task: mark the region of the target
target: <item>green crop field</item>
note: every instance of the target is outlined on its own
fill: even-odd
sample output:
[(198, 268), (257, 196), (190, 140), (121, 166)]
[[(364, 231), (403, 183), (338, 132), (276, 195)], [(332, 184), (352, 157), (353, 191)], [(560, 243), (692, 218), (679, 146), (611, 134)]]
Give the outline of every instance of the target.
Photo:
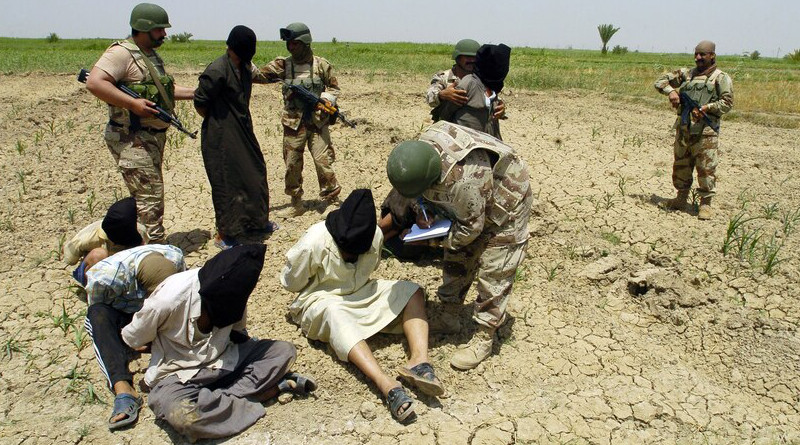
[[(694, 64), (691, 54), (626, 53), (602, 55), (599, 50), (558, 50), (518, 47), (513, 49), (511, 70), (506, 84), (509, 89), (546, 90), (576, 89), (607, 93), (613, 97), (646, 106), (663, 106), (665, 100), (651, 87), (656, 77), (665, 71)], [(719, 56), (717, 63), (734, 78), (735, 108), (725, 119), (745, 120), (765, 125), (795, 128), (800, 126), (800, 62), (786, 59), (762, 58), (755, 60), (745, 56)], [(366, 75), (428, 75), (449, 65), (452, 46), (447, 44), (314, 42), (314, 49), (332, 61), (340, 72), (359, 73)], [(108, 39), (61, 40), (51, 43), (43, 39), (0, 38), (0, 73), (7, 75), (30, 72), (73, 73), (80, 67), (90, 67), (112, 40)], [(224, 51), (224, 41), (194, 40), (188, 43), (166, 42), (160, 52), (172, 70), (200, 70)], [(255, 63), (264, 64), (275, 56), (287, 54), (283, 42), (259, 42)]]

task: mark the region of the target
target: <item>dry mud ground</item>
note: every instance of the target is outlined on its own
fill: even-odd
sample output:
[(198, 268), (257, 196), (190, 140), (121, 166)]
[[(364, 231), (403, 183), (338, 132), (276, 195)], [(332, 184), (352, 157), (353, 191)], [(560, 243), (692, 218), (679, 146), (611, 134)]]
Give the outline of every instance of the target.
[[(269, 247), (263, 275), (250, 303), (251, 333), (259, 337), (290, 340), (299, 348), (295, 370), (315, 376), (320, 386), (316, 397), (267, 406), (267, 415), (247, 431), (222, 443), (428, 444), (611, 443), (800, 443), (798, 308), (800, 234), (783, 224), (800, 223), (800, 217), (787, 214), (800, 208), (799, 131), (767, 128), (733, 121), (723, 125), (719, 189), (713, 221), (699, 222), (693, 213), (662, 211), (657, 204), (671, 196), (671, 113), (666, 104), (659, 110), (593, 93), (509, 91), (506, 95), (510, 119), (503, 123), (504, 137), (528, 163), (536, 196), (529, 249), (509, 307), (512, 320), (502, 331), (497, 353), (475, 370), (460, 373), (448, 367), (448, 355), (471, 334), (431, 336), (431, 358), (449, 393), (437, 400), (416, 393), (418, 421), (405, 427), (392, 420), (379, 395), (353, 366), (337, 362), (324, 345), (309, 343), (285, 317), (292, 296), (278, 285), (284, 254), (305, 229), (324, 217), (324, 208), (281, 223), (281, 229), (266, 242)], [(152, 412), (145, 407), (135, 428), (112, 434), (105, 428), (112, 400), (81, 327), (86, 307), (70, 288), (70, 270), (56, 257), (60, 239), (103, 215), (108, 204), (126, 189), (100, 136), (106, 109), (69, 75), (0, 76), (0, 300), (0, 443), (181, 443), (185, 440), (166, 425), (154, 423)], [(427, 121), (424, 77), (367, 75), (341, 72), (342, 106), (359, 124), (356, 130), (335, 126), (336, 169), (346, 193), (357, 187), (371, 186), (378, 201), (390, 191), (384, 170), (386, 156), (397, 141), (413, 137)], [(212, 205), (197, 141), (181, 139), (171, 130), (166, 159), (166, 226), (172, 243), (184, 248), (189, 266), (198, 266), (219, 251), (208, 240), (214, 229)], [(256, 131), (268, 162), (273, 211), (289, 204), (283, 193), (278, 87), (256, 86), (252, 106)], [(387, 259), (374, 276), (419, 281), (431, 295), (439, 280), (439, 259), (431, 258), (419, 265)], [(746, 239), (725, 257), (721, 251), (729, 219), (742, 212), (759, 218), (746, 222), (744, 230), (762, 234), (751, 251)], [(399, 337), (381, 336), (370, 341), (380, 362), (390, 370), (404, 363), (405, 349)], [(780, 261), (771, 276), (764, 273), (763, 248), (774, 235)], [(306, 157), (307, 200), (318, 192), (312, 167)], [(139, 380), (149, 357), (144, 355), (131, 365)], [(184, 107), (186, 125), (196, 129), (201, 122)], [(198, 71), (179, 74), (181, 84), (194, 84)]]

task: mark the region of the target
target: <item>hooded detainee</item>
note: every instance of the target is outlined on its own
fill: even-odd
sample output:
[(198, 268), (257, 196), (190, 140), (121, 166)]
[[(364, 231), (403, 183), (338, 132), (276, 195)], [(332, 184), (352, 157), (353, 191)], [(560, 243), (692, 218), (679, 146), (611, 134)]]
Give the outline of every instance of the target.
[(290, 307), (290, 314), (308, 338), (329, 343), (340, 360), (352, 362), (377, 386), (386, 400), (392, 416), (402, 423), (414, 413), (413, 401), (392, 376), (387, 375), (377, 362), (365, 340), (380, 332), (395, 333), (403, 332), (408, 340), (410, 356), (405, 366), (397, 370), (399, 377), (429, 395), (436, 396), (444, 394), (444, 389), (428, 360), (428, 326), (425, 309), (424, 291), (417, 284), (407, 281), (371, 279), (369, 275), (377, 269), (380, 259), (383, 237), (376, 223), (376, 211), (371, 190), (360, 189), (352, 192), (338, 210), (331, 211), (325, 221), (313, 225), (287, 253), (287, 262), (281, 274), (281, 283), (288, 290), (299, 294)]
[(211, 259), (203, 267), (170, 276), (145, 302), (143, 307), (122, 331), (123, 340), (133, 349), (152, 343), (152, 356), (144, 381), (151, 389), (148, 402), (157, 419), (165, 420), (176, 430), (190, 439), (219, 438), (237, 434), (254, 424), (266, 412), (261, 402), (277, 396), (282, 390), (305, 394), (316, 389), (314, 381), (288, 371), (296, 359), (295, 347), (289, 342), (274, 340), (257, 340), (248, 336), (246, 329), (246, 305), (262, 271), (266, 245), (244, 245), (226, 249)]

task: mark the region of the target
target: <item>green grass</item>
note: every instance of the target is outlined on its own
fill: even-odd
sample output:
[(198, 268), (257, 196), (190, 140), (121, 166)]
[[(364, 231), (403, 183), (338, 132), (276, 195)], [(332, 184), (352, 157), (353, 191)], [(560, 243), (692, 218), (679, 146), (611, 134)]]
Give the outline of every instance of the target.
[[(666, 98), (660, 96), (652, 86), (656, 78), (665, 71), (693, 64), (692, 55), (685, 54), (637, 53), (602, 55), (598, 50), (558, 50), (537, 48), (515, 47), (512, 52), (511, 71), (506, 82), (507, 89), (549, 90), (578, 89), (608, 93), (612, 97), (663, 108), (668, 107)], [(734, 78), (735, 108), (726, 118), (784, 127), (800, 127), (800, 72), (800, 63), (788, 59), (761, 58), (754, 60), (745, 56), (718, 56), (717, 64)], [(422, 75), (427, 76), (450, 65), (452, 46), (447, 44), (314, 42), (315, 52), (331, 60), (338, 72), (358, 72), (370, 79), (380, 76)], [(8, 75), (31, 72), (74, 74), (82, 67), (90, 68), (113, 39), (64, 39), (51, 43), (38, 39), (0, 38), (0, 72)], [(224, 41), (193, 40), (189, 43), (166, 42), (160, 51), (170, 70), (198, 72), (224, 52)], [(263, 65), (273, 58), (287, 53), (283, 42), (261, 41), (254, 59), (256, 64)]]
[(613, 245), (618, 245), (622, 242), (621, 241), (620, 237), (615, 233), (611, 232), (605, 232), (601, 233), (601, 238), (607, 241)]

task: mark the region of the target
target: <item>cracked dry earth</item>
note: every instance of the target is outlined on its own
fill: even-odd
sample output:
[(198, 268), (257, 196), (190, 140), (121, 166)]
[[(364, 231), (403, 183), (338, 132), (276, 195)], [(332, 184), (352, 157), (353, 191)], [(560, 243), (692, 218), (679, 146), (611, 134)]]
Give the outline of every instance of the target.
[[(504, 137), (528, 163), (536, 196), (529, 249), (509, 306), (512, 321), (503, 328), (493, 356), (475, 370), (459, 373), (448, 366), (448, 357), (471, 333), (431, 336), (431, 359), (448, 391), (439, 400), (416, 393), (418, 420), (407, 427), (392, 420), (379, 395), (353, 366), (337, 362), (324, 345), (308, 342), (285, 316), (293, 296), (280, 287), (277, 277), (289, 246), (328, 210), (320, 207), (298, 218), (278, 220), (282, 228), (270, 238), (264, 272), (250, 303), (250, 331), (258, 337), (290, 340), (299, 348), (295, 370), (312, 375), (320, 385), (316, 397), (269, 405), (263, 420), (225, 443), (415, 444), (608, 443), (800, 443), (798, 310), (799, 218), (799, 131), (767, 128), (739, 122), (724, 122), (715, 219), (701, 223), (693, 212), (665, 212), (657, 204), (671, 196), (672, 115), (664, 98), (659, 109), (583, 91), (541, 93), (513, 90), (506, 93), (510, 119), (502, 123)], [(111, 434), (105, 427), (112, 399), (81, 329), (85, 305), (70, 288), (70, 269), (57, 258), (59, 240), (99, 217), (125, 187), (101, 138), (106, 109), (69, 75), (0, 76), (0, 235), (0, 442), (14, 444), (57, 443), (181, 443), (185, 440), (143, 408), (136, 428)], [(428, 120), (422, 96), (427, 77), (343, 74), (341, 106), (359, 123), (356, 130), (336, 126), (332, 134), (337, 151), (336, 169), (346, 193), (356, 187), (371, 186), (379, 201), (389, 192), (384, 160), (396, 142), (412, 137)], [(219, 251), (208, 241), (214, 230), (212, 204), (197, 142), (170, 132), (166, 158), (166, 226), (172, 242), (185, 250), (188, 266), (199, 266)], [(268, 162), (273, 211), (285, 208), (279, 122), (280, 98), (277, 86), (255, 86), (252, 107), (256, 131)], [(440, 260), (434, 256), (417, 265), (390, 259), (381, 264), (376, 277), (415, 280), (432, 295), (438, 283)], [(389, 371), (404, 363), (405, 349), (399, 337), (379, 336), (370, 342), (380, 363)], [(743, 211), (748, 218), (744, 231), (761, 231), (751, 250), (747, 237), (725, 255), (721, 251), (729, 220)], [(763, 249), (781, 246), (772, 275), (764, 273)], [(318, 192), (312, 167), (306, 157), (307, 200)], [(196, 130), (200, 123), (185, 104), (182, 109), (187, 126)], [(193, 85), (199, 72), (180, 73), (181, 84)], [(149, 355), (131, 363), (139, 380)], [(467, 305), (459, 316), (468, 321)]]

